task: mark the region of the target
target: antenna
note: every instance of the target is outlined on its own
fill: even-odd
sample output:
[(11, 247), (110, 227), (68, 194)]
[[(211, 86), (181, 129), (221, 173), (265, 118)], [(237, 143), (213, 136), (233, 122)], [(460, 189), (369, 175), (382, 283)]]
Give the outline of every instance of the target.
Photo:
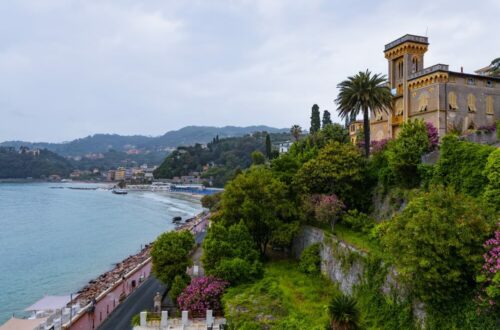
[(425, 36), (428, 37), (428, 27), (427, 25), (426, 30)]

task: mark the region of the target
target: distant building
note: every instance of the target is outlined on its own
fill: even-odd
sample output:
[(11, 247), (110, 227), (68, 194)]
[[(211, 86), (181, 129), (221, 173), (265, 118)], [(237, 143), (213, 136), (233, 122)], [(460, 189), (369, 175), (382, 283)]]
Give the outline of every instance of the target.
[(500, 119), (500, 77), (484, 76), (486, 69), (479, 70), (479, 74), (450, 71), (448, 65), (438, 64), (428, 67), (424, 67), (424, 56), (428, 49), (429, 42), (427, 37), (411, 35), (406, 35), (384, 46), (384, 53), (389, 65), (389, 84), (394, 96), (394, 109), (386, 113), (372, 114), (370, 126), (372, 140), (378, 140), (395, 138), (400, 130), (403, 123), (409, 120), (421, 119), (434, 125), (441, 137), (452, 129), (466, 130), (494, 124), (496, 120)]
[(109, 170), (107, 173), (107, 178), (106, 176), (107, 181), (114, 181), (115, 179), (115, 171), (113, 170)]
[(350, 140), (352, 144), (356, 144), (357, 143), (357, 139), (360, 133), (362, 132), (363, 128), (363, 121), (359, 120), (356, 120), (349, 125), (349, 134)]
[(284, 142), (279, 144), (279, 152), (280, 154), (288, 152), (293, 143), (294, 142), (288, 141)]
[(119, 167), (116, 171), (115, 169), (114, 180), (114, 181), (118, 181), (125, 180), (126, 175), (126, 171), (124, 167)]

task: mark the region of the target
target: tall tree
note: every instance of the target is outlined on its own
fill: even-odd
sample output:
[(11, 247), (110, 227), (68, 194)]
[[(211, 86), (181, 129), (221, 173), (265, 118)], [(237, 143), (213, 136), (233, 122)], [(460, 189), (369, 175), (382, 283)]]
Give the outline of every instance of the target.
[(302, 128), (298, 125), (293, 125), (290, 130), (291, 135), (294, 137), (297, 142), (299, 138), (302, 133)]
[(323, 115), (322, 122), (322, 126), (323, 128), (328, 125), (331, 124), (332, 124), (331, 115), (329, 111), (328, 110), (324, 110)]
[(385, 75), (377, 74), (373, 74), (368, 70), (349, 77), (338, 85), (339, 93), (335, 101), (340, 117), (345, 118), (349, 116), (356, 116), (361, 112), (363, 113), (364, 129), (364, 145), (366, 158), (369, 156), (370, 148), (370, 128), (369, 115), (370, 109), (373, 113), (384, 112), (389, 113), (389, 110), (392, 108), (393, 98), (389, 88), (386, 83), (386, 79)]
[(272, 150), (271, 139), (269, 134), (267, 134), (266, 137), (266, 142), (265, 140), (266, 146), (266, 155), (268, 159), (271, 159), (272, 155)]
[(314, 133), (320, 130), (321, 126), (320, 115), (319, 106), (316, 104), (315, 103), (312, 107), (311, 116), (311, 122), (310, 133)]

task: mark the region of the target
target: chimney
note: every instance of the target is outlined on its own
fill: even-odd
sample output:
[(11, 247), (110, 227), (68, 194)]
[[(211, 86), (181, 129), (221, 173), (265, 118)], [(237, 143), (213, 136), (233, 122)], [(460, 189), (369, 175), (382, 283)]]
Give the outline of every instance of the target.
[(463, 73), (463, 66), (461, 66), (461, 73)]

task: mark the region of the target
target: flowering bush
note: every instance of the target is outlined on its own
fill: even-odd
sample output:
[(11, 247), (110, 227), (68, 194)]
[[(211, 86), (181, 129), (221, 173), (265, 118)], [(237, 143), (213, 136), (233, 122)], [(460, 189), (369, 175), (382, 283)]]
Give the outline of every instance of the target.
[(390, 139), (383, 139), (381, 140), (375, 140), (371, 142), (371, 151), (372, 153), (376, 153), (384, 150), (387, 146)]
[(484, 260), (484, 266), (483, 264), (481, 275), (477, 277), (477, 281), (483, 285), (482, 292), (479, 298), (485, 304), (494, 308), (500, 308), (500, 223), (498, 223), (498, 227), (493, 238), (487, 240), (484, 245), (487, 251), (483, 256)]
[(191, 284), (186, 287), (182, 293), (177, 299), (178, 305), (180, 309), (189, 311), (195, 315), (203, 315), (208, 310), (220, 311), (222, 308), (220, 301), (221, 297), (229, 283), (215, 277), (209, 276), (207, 277), (196, 278), (192, 280)]
[(477, 128), (477, 132), (481, 133), (492, 133), (496, 131), (496, 125), (494, 124), (490, 125), (484, 125)]
[(318, 194), (314, 194), (311, 198), (310, 202), (313, 208), (314, 216), (318, 221), (330, 224), (333, 230), (334, 225), (345, 207), (344, 203), (334, 194), (330, 195)]
[(427, 133), (429, 140), (429, 151), (432, 151), (436, 149), (439, 141), (438, 132), (436, 128), (432, 123), (428, 122), (426, 122), (425, 125), (426, 125)]

